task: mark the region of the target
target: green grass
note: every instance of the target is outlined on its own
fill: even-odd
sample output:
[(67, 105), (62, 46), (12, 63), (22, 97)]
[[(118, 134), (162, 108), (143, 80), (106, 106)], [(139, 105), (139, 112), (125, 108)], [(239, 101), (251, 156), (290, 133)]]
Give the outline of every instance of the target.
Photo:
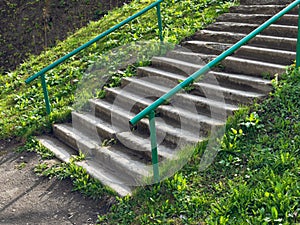
[[(25, 85), (25, 79), (34, 74), (46, 66), (113, 26), (149, 5), (154, 1), (140, 0), (135, 0), (129, 4), (112, 11), (102, 19), (97, 22), (92, 22), (86, 27), (79, 30), (64, 41), (58, 43), (56, 47), (50, 49), (37, 56), (32, 56), (15, 70), (6, 74), (0, 74), (0, 139), (14, 138), (23, 139), (34, 134), (38, 134), (51, 131), (51, 124), (55, 122), (68, 121), (70, 118), (70, 107), (74, 102), (74, 94), (77, 88), (78, 83), (82, 78), (85, 71), (95, 62), (103, 59), (100, 53), (105, 54), (108, 50), (137, 41), (159, 40), (158, 34), (156, 10), (154, 9), (123, 27), (107, 37), (72, 58), (46, 74), (50, 99), (52, 106), (53, 112), (50, 117), (46, 117), (45, 106), (40, 81), (38, 79), (29, 85)], [(179, 43), (183, 38), (191, 35), (197, 30), (214, 21), (217, 15), (228, 10), (231, 3), (221, 0), (167, 0), (161, 5), (164, 30), (164, 35), (166, 42)]]
[(293, 69), (289, 69), (288, 73), (282, 76), (282, 80), (274, 83), (275, 90), (267, 100), (250, 108), (242, 109), (229, 119), (226, 126), (226, 132), (220, 144), (220, 152), (212, 165), (206, 171), (201, 171), (199, 163), (205, 148), (206, 143), (202, 143), (197, 147), (191, 160), (184, 168), (173, 177), (153, 186), (138, 189), (132, 197), (118, 199), (118, 203), (107, 215), (99, 216), (99, 224), (212, 224), (295, 224), (300, 223), (300, 124), (299, 116), (300, 106), (299, 98), (300, 94), (300, 71)]
[[(221, 149), (213, 164), (205, 171), (199, 170), (199, 163), (207, 143), (198, 144), (193, 156), (188, 164), (172, 177), (158, 184), (138, 189), (132, 197), (118, 198), (117, 204), (113, 206), (108, 214), (99, 216), (99, 224), (258, 224), (300, 224), (300, 129), (299, 115), (300, 72), (292, 68), (278, 81), (274, 81), (275, 90), (267, 100), (250, 108), (241, 110), (228, 120), (224, 137), (221, 142)], [(50, 131), (52, 122), (69, 120), (70, 107), (74, 101), (74, 95), (76, 84), (90, 64), (99, 58), (98, 53), (137, 40), (146, 40), (157, 39), (155, 11), (151, 12), (110, 36), (104, 41), (95, 45), (47, 74), (51, 101), (54, 112), (50, 117), (46, 117), (40, 83), (35, 82), (27, 87), (24, 83), (25, 79), (51, 62), (125, 18), (149, 4), (147, 0), (134, 2), (112, 12), (102, 20), (80, 30), (65, 41), (37, 57), (32, 56), (15, 71), (0, 76), (0, 139), (13, 138), (23, 139), (33, 134)], [(217, 14), (227, 10), (229, 3), (224, 4), (219, 1), (182, 1), (166, 1), (162, 6), (165, 29), (164, 34), (168, 41), (177, 43), (183, 38), (192, 34), (198, 29), (213, 21)], [(93, 197), (108, 193), (102, 186), (73, 164), (68, 165), (64, 164), (49, 168), (45, 164), (41, 164), (35, 169), (43, 175), (74, 178), (75, 189)], [(41, 153), (46, 158), (52, 156), (42, 148)]]

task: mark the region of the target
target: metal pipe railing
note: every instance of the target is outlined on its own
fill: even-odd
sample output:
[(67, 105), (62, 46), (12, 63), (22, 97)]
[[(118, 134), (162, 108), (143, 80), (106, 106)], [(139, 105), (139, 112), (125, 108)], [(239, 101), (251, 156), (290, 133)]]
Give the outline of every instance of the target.
[[(223, 60), (228, 56), (232, 54), (242, 46), (249, 42), (252, 39), (272, 24), (274, 23), (284, 15), (296, 7), (300, 4), (300, 0), (297, 0), (292, 3), (264, 23), (249, 34), (245, 37), (239, 41), (227, 50), (222, 53), (216, 58), (207, 64), (202, 68), (194, 73), (185, 80), (176, 86), (172, 89), (143, 110), (128, 122), (132, 125), (136, 125), (139, 121), (147, 116), (151, 117), (152, 124), (155, 118), (153, 115), (158, 107), (177, 93), (195, 81), (199, 77), (207, 72)], [(300, 63), (300, 10), (299, 8), (298, 29), (297, 54), (296, 61), (296, 66), (299, 67)], [(153, 168), (154, 176), (155, 180), (158, 180), (159, 176), (158, 165), (153, 164)], [(152, 144), (151, 149), (152, 147), (152, 153), (153, 157), (157, 158), (157, 147)], [(156, 134), (150, 134), (150, 138), (156, 138)], [(150, 132), (156, 132), (156, 130), (151, 129)], [(151, 140), (151, 143), (155, 143), (155, 140)]]
[(159, 31), (159, 37), (162, 42), (163, 40), (163, 36), (162, 31), (163, 33), (161, 14), (160, 3), (164, 1), (162, 0), (157, 0), (157, 1), (151, 4), (139, 12), (126, 19), (94, 38), (71, 52), (67, 54), (48, 66), (44, 68), (40, 71), (27, 79), (25, 81), (27, 84), (39, 77), (41, 77), (42, 85), (44, 93), (44, 97), (45, 101), (47, 114), (51, 114), (51, 107), (48, 94), (47, 85), (45, 77), (45, 73), (52, 69), (56, 67), (68, 59), (91, 45), (96, 42), (105, 37), (116, 30), (128, 23), (147, 12), (151, 9), (155, 7), (157, 8), (158, 25)]

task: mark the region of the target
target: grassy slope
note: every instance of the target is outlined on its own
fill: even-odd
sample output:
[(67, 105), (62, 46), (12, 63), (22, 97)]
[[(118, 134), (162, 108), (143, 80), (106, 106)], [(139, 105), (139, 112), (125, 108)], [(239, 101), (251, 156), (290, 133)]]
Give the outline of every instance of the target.
[[(50, 118), (46, 118), (43, 99), (40, 82), (35, 81), (29, 85), (25, 85), (24, 80), (55, 60), (88, 41), (102, 32), (150, 4), (153, 1), (141, 0), (137, 0), (119, 9), (114, 10), (98, 22), (92, 22), (86, 27), (80, 30), (63, 42), (61, 42), (55, 47), (46, 51), (38, 57), (32, 56), (16, 70), (0, 76), (0, 139), (4, 139), (14, 137), (23, 138), (37, 132), (49, 131), (51, 123), (67, 119), (70, 114), (68, 106), (72, 104), (77, 83), (81, 78), (83, 73), (91, 63), (99, 59), (99, 52), (104, 52), (115, 47), (124, 45), (131, 42), (139, 40), (149, 40), (154, 39), (158, 40), (156, 10), (154, 9), (101, 41), (95, 44), (70, 60), (47, 73), (47, 77), (53, 112)], [(230, 4), (223, 4), (223, 0), (187, 0), (183, 1), (167, 0), (162, 5), (162, 14), (164, 26), (164, 34), (166, 41), (170, 42), (177, 43), (185, 37), (191, 35), (198, 29), (213, 21), (218, 14), (227, 10)]]

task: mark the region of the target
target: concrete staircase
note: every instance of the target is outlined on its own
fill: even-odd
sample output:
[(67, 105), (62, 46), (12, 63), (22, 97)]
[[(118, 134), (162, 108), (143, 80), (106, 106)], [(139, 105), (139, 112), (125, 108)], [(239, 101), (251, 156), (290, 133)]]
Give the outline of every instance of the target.
[[(64, 161), (69, 161), (71, 156), (80, 150), (87, 155), (86, 160), (77, 163), (83, 167), (93, 176), (122, 196), (130, 194), (135, 186), (143, 184), (148, 176), (152, 177), (151, 156), (149, 135), (148, 120), (144, 119), (133, 129), (129, 125), (128, 121), (142, 109), (149, 105), (155, 100), (208, 62), (257, 27), (292, 1), (252, 0), (241, 0), (241, 5), (231, 8), (230, 12), (219, 17), (216, 22), (183, 41), (180, 46), (162, 57), (153, 57), (151, 66), (139, 68), (137, 77), (123, 79), (121, 88), (106, 88), (106, 97), (102, 99), (89, 99), (90, 111), (85, 113), (73, 111), (72, 116), (72, 124), (53, 124), (53, 136), (38, 137), (41, 143), (55, 153), (57, 157)], [(250, 104), (253, 100), (265, 97), (272, 89), (270, 80), (277, 74), (284, 73), (286, 65), (292, 64), (295, 57), (297, 30), (297, 10), (293, 10), (233, 55), (224, 60), (222, 64), (215, 68), (186, 90), (178, 94), (171, 100), (157, 109), (157, 130), (159, 145), (158, 149), (160, 161), (177, 159), (179, 150), (186, 145), (194, 144), (208, 137), (212, 129), (220, 127), (225, 123), (227, 116), (237, 110), (239, 105)]]

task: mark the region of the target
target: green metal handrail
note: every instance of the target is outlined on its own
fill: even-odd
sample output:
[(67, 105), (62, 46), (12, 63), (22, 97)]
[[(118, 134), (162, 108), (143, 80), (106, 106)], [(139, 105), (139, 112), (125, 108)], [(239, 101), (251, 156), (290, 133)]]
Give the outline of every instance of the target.
[[(293, 9), (300, 4), (300, 0), (296, 0), (285, 8), (253, 31), (245, 37), (239, 41), (227, 50), (222, 53), (216, 58), (207, 64), (202, 68), (194, 73), (185, 80), (176, 86), (167, 93), (162, 96), (149, 106), (144, 109), (133, 118), (129, 121), (131, 125), (136, 125), (139, 121), (149, 115), (150, 134), (152, 153), (152, 159), (154, 178), (155, 181), (159, 181), (159, 177), (157, 147), (156, 135), (155, 120), (155, 110), (167, 100), (186, 87), (195, 81), (199, 77), (207, 72), (223, 60), (228, 56), (232, 54), (237, 50), (248, 42), (272, 24), (274, 23), (284, 15)], [(296, 67), (300, 67), (300, 8), (298, 14), (298, 34), (296, 62)]]
[(25, 81), (27, 84), (39, 77), (41, 78), (42, 85), (44, 96), (46, 107), (47, 114), (51, 114), (51, 107), (48, 94), (47, 85), (45, 77), (45, 73), (59, 65), (71, 57), (88, 47), (94, 43), (105, 37), (116, 30), (128, 23), (147, 12), (151, 9), (155, 7), (156, 7), (157, 11), (159, 34), (160, 41), (163, 42), (163, 35), (162, 33), (163, 31), (161, 14), (160, 3), (164, 1), (162, 0), (157, 0), (157, 1), (151, 4), (139, 12), (124, 20), (123, 21), (104, 32), (95, 38), (86, 43), (69, 53), (48, 66), (44, 68), (40, 71), (27, 79)]

